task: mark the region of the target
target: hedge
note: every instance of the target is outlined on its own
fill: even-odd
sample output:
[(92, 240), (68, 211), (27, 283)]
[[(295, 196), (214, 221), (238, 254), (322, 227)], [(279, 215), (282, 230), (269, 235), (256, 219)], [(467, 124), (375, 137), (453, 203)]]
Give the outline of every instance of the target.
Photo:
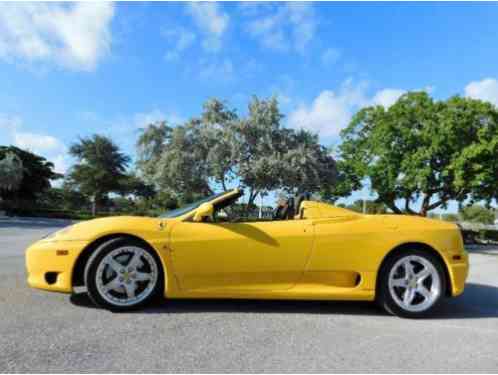
[(60, 210), (48, 209), (21, 209), (17, 208), (15, 209), (8, 209), (5, 213), (9, 216), (31, 217), (50, 218), (78, 220), (88, 220), (101, 217), (120, 216), (128, 215), (135, 216), (156, 216), (157, 212), (137, 212), (139, 211), (131, 212), (99, 212), (94, 217), (91, 212), (87, 211)]
[(498, 242), (498, 230), (479, 230), (479, 231), (467, 229), (461, 230), (464, 241), (464, 243), (469, 244), (481, 243), (494, 242)]

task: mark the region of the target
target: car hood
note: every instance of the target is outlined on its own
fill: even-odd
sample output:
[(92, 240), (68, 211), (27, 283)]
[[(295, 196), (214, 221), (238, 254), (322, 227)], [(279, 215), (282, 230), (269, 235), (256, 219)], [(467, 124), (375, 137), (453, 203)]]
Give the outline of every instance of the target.
[(116, 234), (120, 233), (137, 235), (138, 236), (145, 233), (157, 233), (163, 230), (171, 219), (166, 219), (147, 217), (125, 216), (110, 217), (94, 219), (77, 223), (62, 229), (46, 237), (45, 240), (50, 241), (92, 240), (98, 237), (110, 234)]

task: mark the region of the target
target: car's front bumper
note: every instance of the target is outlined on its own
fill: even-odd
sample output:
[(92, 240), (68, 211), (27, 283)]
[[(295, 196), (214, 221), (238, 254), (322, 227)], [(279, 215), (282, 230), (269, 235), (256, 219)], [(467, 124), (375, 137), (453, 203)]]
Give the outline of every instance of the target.
[(29, 286), (35, 288), (68, 293), (72, 291), (72, 273), (77, 259), (82, 250), (88, 245), (88, 241), (51, 241), (43, 240), (35, 243), (26, 250), (26, 264)]
[(451, 293), (452, 296), (457, 296), (463, 293), (466, 279), (467, 279), (469, 270), (469, 258), (467, 252), (463, 251), (463, 253), (459, 254), (460, 258), (458, 259), (451, 258), (448, 265), (449, 274), (452, 286)]

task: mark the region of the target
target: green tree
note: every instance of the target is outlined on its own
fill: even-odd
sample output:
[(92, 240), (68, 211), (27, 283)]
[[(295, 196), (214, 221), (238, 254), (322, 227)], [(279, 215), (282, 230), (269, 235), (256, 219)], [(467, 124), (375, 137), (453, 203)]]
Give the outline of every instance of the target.
[(147, 199), (154, 198), (156, 194), (156, 191), (153, 185), (145, 183), (143, 180), (136, 175), (132, 173), (125, 175), (122, 179), (118, 193), (123, 196), (132, 195), (135, 197)]
[(93, 135), (92, 137), (82, 138), (71, 146), (69, 153), (79, 161), (71, 169), (68, 178), (68, 184), (89, 197), (92, 201), (92, 213), (95, 215), (100, 204), (106, 200), (108, 193), (122, 191), (123, 185), (127, 179), (126, 168), (130, 161), (129, 157), (120, 151), (118, 146), (113, 143), (109, 138), (99, 135)]
[(337, 169), (335, 161), (331, 155), (330, 151), (319, 143), (318, 135), (302, 130), (289, 132), (283, 129), (286, 134), (288, 143), (283, 154), (280, 164), (280, 177), (282, 187), (289, 192), (298, 195), (304, 193), (315, 193), (327, 188), (331, 188), (335, 186), (337, 178)]
[(7, 152), (4, 157), (0, 159), (0, 190), (4, 190), (13, 191), (17, 190), (20, 186), (23, 176), (23, 167), (21, 159), (13, 152)]
[(173, 129), (168, 125), (166, 121), (161, 121), (150, 124), (145, 128), (140, 129), (141, 133), (136, 143), (137, 157), (137, 169), (143, 178), (148, 182), (157, 184), (163, 187), (163, 182), (158, 181), (157, 170), (157, 166), (161, 158), (163, 152), (171, 140)]
[(455, 174), (455, 186), (462, 191), (469, 191), (472, 202), (484, 200), (488, 206), (493, 200), (498, 200), (498, 108), (487, 102), (457, 97), (449, 99), (444, 109), (443, 116), (445, 120), (445, 126), (450, 126), (452, 131), (447, 143), (452, 143), (460, 152), (456, 154), (454, 166)]
[(251, 206), (260, 192), (270, 191), (281, 187), (281, 170), (283, 153), (286, 151), (287, 139), (281, 128), (280, 123), (283, 117), (279, 110), (277, 101), (274, 97), (269, 100), (260, 100), (254, 96), (248, 106), (248, 116), (239, 122), (236, 131), (239, 141), (233, 145), (238, 165), (238, 174), (243, 185), (248, 188), (249, 197), (247, 207)]
[(226, 191), (233, 176), (232, 169), (234, 165), (232, 142), (233, 128), (238, 118), (234, 110), (227, 108), (226, 104), (216, 99), (211, 99), (204, 104), (203, 111), (199, 118), (194, 118), (182, 125), (172, 128), (168, 126), (166, 122), (160, 122), (150, 125), (142, 131), (137, 143), (137, 151), (138, 157), (137, 168), (146, 181), (156, 184), (162, 189), (176, 192), (179, 196), (186, 195), (203, 195), (211, 193), (213, 184), (219, 184)]
[(210, 194), (211, 190), (208, 180), (208, 170), (204, 148), (200, 141), (200, 126), (198, 121), (193, 120), (186, 124), (171, 129), (165, 122), (150, 125), (142, 131), (137, 143), (138, 160), (137, 169), (147, 182), (156, 186), (161, 190), (171, 191), (180, 195), (189, 194)]
[(76, 210), (77, 211), (90, 209), (91, 203), (87, 196), (64, 183), (61, 187), (52, 187), (39, 195), (38, 203), (39, 207), (47, 209)]
[[(497, 169), (498, 117), (497, 110), (491, 104), (466, 98), (454, 97), (446, 101), (434, 101), (424, 92), (413, 92), (404, 95), (388, 109), (379, 106), (362, 109), (353, 118), (350, 124), (341, 134), (340, 157), (339, 166), (341, 177), (338, 189), (344, 194), (361, 189), (367, 181), (380, 200), (395, 213), (404, 212), (423, 215), (438, 207), (445, 207), (450, 200), (463, 201), (470, 197), (492, 199), (496, 197), (498, 168)], [(417, 212), (411, 205), (420, 198), (421, 209)]]
[[(15, 155), (14, 159), (18, 159), (21, 163), (15, 162), (18, 167), (22, 164), (22, 178), (18, 184), (16, 189), (0, 189), (0, 198), (6, 203), (7, 201), (9, 205), (16, 207), (23, 203), (28, 204), (32, 208), (33, 204), (42, 193), (51, 187), (51, 181), (62, 177), (63, 176), (55, 172), (53, 163), (49, 162), (44, 158), (32, 153), (13, 146), (0, 146), (0, 160), (5, 160), (7, 155)], [(18, 174), (16, 178), (20, 178)], [(2, 179), (2, 182), (6, 181)]]
[(282, 189), (296, 193), (307, 191), (312, 192), (318, 191), (321, 186), (334, 184), (336, 173), (335, 163), (328, 150), (319, 144), (317, 136), (305, 131), (297, 131), (280, 126), (283, 116), (279, 111), (276, 99), (262, 100), (254, 97), (249, 104), (248, 116), (241, 118), (223, 102), (216, 99), (211, 99), (205, 103), (200, 117), (192, 119), (185, 124), (171, 128), (165, 123), (152, 124), (144, 129), (137, 143), (138, 161), (137, 166), (140, 173), (146, 180), (162, 189), (176, 194), (180, 201), (188, 201), (191, 196), (205, 195), (220, 187), (226, 191), (234, 182), (243, 188), (247, 188), (248, 196), (248, 206), (252, 205), (259, 194), (276, 189)]
[(224, 191), (228, 189), (230, 184), (235, 180), (237, 176), (235, 172), (237, 165), (236, 146), (240, 141), (237, 132), (237, 126), (239, 122), (239, 118), (235, 110), (228, 107), (226, 103), (216, 99), (210, 99), (203, 105), (203, 112), (198, 122), (200, 129), (199, 135), (200, 157), (205, 156), (205, 161), (207, 168), (206, 172), (208, 180), (221, 186)]
[(457, 214), (449, 213), (442, 215), (443, 220), (453, 222), (457, 222), (458, 220), (459, 219)]
[(479, 205), (472, 205), (462, 209), (460, 212), (460, 217), (461, 215), (463, 221), (467, 221), (472, 222), (484, 224), (493, 224), (495, 219), (495, 215), (493, 210), (484, 207)]

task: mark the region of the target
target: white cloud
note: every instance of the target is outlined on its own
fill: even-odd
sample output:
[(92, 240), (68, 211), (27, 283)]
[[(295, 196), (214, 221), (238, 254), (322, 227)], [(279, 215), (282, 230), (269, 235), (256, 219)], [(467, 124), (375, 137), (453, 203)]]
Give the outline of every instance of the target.
[(199, 71), (199, 75), (201, 79), (205, 80), (226, 81), (231, 80), (234, 74), (234, 70), (232, 62), (230, 59), (227, 58), (223, 60), (218, 62), (201, 62), (201, 67)]
[(58, 65), (77, 70), (91, 71), (95, 69), (99, 60), (109, 52), (111, 43), (110, 23), (114, 14), (114, 8), (111, 3), (97, 2), (86, 2), (70, 4), (42, 3), (0, 3), (0, 58), (9, 61), (18, 60), (32, 62), (54, 63)]
[(176, 125), (185, 122), (185, 119), (175, 113), (171, 112), (166, 114), (162, 111), (158, 109), (155, 109), (149, 112), (139, 113), (133, 115), (133, 121), (134, 127), (139, 128), (143, 128), (153, 123), (161, 121), (166, 121), (170, 125)]
[(217, 2), (196, 2), (194, 3), (189, 3), (187, 9), (188, 13), (193, 17), (194, 21), (200, 30), (204, 33), (205, 37), (202, 44), (203, 44), (204, 49), (210, 52), (216, 52), (221, 49), (222, 37), (228, 27), (230, 19), (227, 13), (223, 12)]
[(288, 124), (290, 127), (307, 129), (315, 132), (324, 137), (328, 137), (337, 136), (341, 130), (348, 125), (354, 113), (362, 107), (373, 105), (381, 105), (387, 108), (393, 104), (406, 91), (399, 89), (384, 89), (378, 91), (371, 96), (367, 95), (368, 83), (362, 82), (355, 84), (350, 78), (342, 83), (338, 91), (324, 90), (314, 99), (310, 105), (302, 104), (294, 111), (289, 115)]
[(322, 57), (322, 61), (323, 65), (332, 65), (336, 63), (338, 61), (341, 56), (341, 52), (338, 50), (334, 48), (328, 48), (323, 52)]
[(432, 85), (429, 85), (425, 86), (422, 90), (426, 92), (426, 93), (430, 95), (434, 93), (436, 89), (436, 86)]
[(487, 78), (480, 81), (474, 81), (468, 84), (465, 88), (465, 96), (472, 98), (490, 102), (496, 106), (498, 106), (498, 80), (491, 78)]
[(292, 33), (296, 50), (300, 52), (304, 52), (309, 42), (310, 42), (314, 35), (316, 27), (316, 23), (312, 6), (307, 3), (302, 3), (292, 2), (287, 4), (289, 15), (289, 19), (293, 26)]
[[(292, 49), (301, 53), (305, 52), (306, 48), (313, 37), (316, 29), (316, 22), (313, 7), (308, 3), (295, 3), (293, 2), (282, 5), (278, 4), (272, 14), (267, 15), (267, 7), (261, 7), (265, 13), (253, 18), (248, 24), (247, 29), (251, 36), (258, 38), (263, 46), (271, 49), (285, 51)], [(251, 11), (251, 15), (255, 13)]]
[(386, 109), (392, 105), (406, 92), (405, 90), (397, 89), (386, 88), (377, 92), (372, 99), (372, 104), (384, 106)]
[(21, 118), (17, 116), (11, 116), (0, 113), (0, 129), (3, 129), (1, 143), (12, 144), (20, 148), (42, 156), (54, 163), (55, 171), (59, 173), (65, 173), (68, 166), (67, 149), (63, 142), (53, 136), (42, 134), (38, 134), (22, 130), (23, 126)]
[(346, 80), (341, 86), (338, 92), (327, 90), (322, 91), (313, 101), (310, 105), (302, 105), (289, 115), (289, 126), (296, 128), (302, 128), (314, 131), (325, 137), (332, 136), (336, 136), (349, 122), (354, 110), (363, 105), (367, 105), (368, 101), (365, 95), (366, 83), (361, 83), (355, 86), (351, 80)]
[(161, 30), (161, 35), (174, 45), (172, 48), (165, 53), (165, 59), (170, 61), (178, 59), (183, 52), (187, 49), (194, 43), (196, 39), (196, 34), (184, 28), (179, 28), (170, 29), (166, 30), (166, 29)]
[[(68, 157), (64, 154), (59, 154), (49, 160), (54, 164), (54, 170), (58, 173), (65, 174), (69, 167)], [(58, 180), (60, 181), (56, 181), (53, 183), (62, 183), (62, 181)]]
[(58, 151), (65, 148), (63, 144), (56, 138), (52, 136), (48, 135), (44, 135), (27, 132), (15, 131), (13, 133), (14, 144), (19, 147), (23, 149), (31, 151), (35, 153), (40, 154), (49, 152)]
[[(16, 116), (11, 116), (4, 114), (0, 113), (0, 131), (1, 129), (0, 135), (3, 135), (10, 134), (22, 126), (22, 121), (20, 117)], [(2, 143), (3, 142), (0, 138), (0, 143)], [(6, 139), (4, 142), (7, 142)]]

